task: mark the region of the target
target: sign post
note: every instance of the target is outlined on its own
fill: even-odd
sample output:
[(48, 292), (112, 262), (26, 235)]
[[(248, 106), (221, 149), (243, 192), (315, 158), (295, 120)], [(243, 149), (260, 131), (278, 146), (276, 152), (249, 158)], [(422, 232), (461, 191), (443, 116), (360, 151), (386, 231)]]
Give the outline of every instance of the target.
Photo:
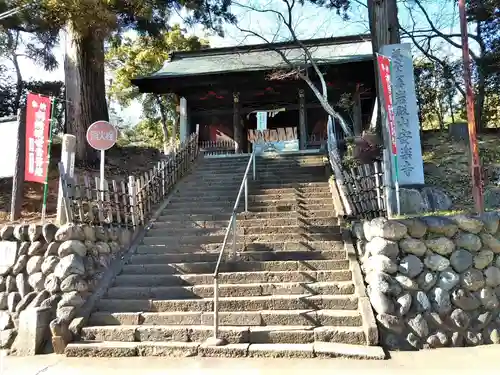
[(49, 122), (50, 122), (49, 129), (48, 145), (47, 166), (47, 171), (44, 183), (43, 201), (42, 208), (42, 223), (45, 224), (46, 211), (47, 207), (48, 189), (49, 170), (52, 142), (53, 123), (54, 119), (55, 99), (51, 99), (51, 108)]
[(104, 202), (104, 181), (105, 155), (105, 151), (109, 149), (114, 146), (117, 140), (118, 133), (116, 129), (113, 125), (106, 121), (95, 121), (88, 129), (86, 135), (87, 141), (91, 147), (95, 149), (100, 151), (100, 184), (101, 198)]
[(386, 120), (388, 124), (391, 146), (391, 151), (394, 161), (394, 173), (397, 208), (397, 214), (400, 215), (401, 211), (399, 185), (398, 162), (398, 157), (396, 135), (396, 127), (392, 97), (391, 76), (391, 62), (389, 58), (385, 56), (377, 54), (377, 59), (381, 76), (381, 80), (384, 96), (384, 101), (386, 116)]

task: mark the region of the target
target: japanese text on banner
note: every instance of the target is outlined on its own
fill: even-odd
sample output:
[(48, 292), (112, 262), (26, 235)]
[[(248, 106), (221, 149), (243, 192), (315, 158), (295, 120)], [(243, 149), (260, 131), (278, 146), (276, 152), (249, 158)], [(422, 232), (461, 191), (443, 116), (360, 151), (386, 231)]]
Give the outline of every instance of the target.
[(27, 98), (26, 111), (26, 148), (25, 171), (25, 181), (29, 181), (41, 183), (45, 183), (48, 167), (48, 150), (47, 150), (49, 139), (51, 104), (50, 98), (41, 96), (35, 94), (29, 93)]
[(393, 155), (397, 155), (396, 138), (396, 128), (392, 98), (391, 75), (390, 62), (389, 58), (381, 55), (377, 56), (381, 78), (381, 83), (383, 87), (385, 107), (390, 135), (391, 143), (391, 150)]

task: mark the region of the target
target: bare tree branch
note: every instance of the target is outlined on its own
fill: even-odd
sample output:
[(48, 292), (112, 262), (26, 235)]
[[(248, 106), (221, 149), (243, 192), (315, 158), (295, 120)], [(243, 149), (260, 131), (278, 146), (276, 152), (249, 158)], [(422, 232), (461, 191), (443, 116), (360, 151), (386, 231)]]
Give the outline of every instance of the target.
[[(242, 5), (242, 8), (262, 13), (268, 13), (276, 15), (278, 19), (285, 25), (290, 35), (293, 42), (300, 47), (304, 54), (305, 60), (303, 63), (296, 63), (289, 59), (283, 49), (277, 48), (272, 48), (272, 42), (261, 34), (249, 29), (244, 28), (238, 25), (234, 25), (239, 31), (257, 38), (268, 44), (271, 50), (277, 53), (288, 67), (290, 71), (286, 74), (282, 71), (275, 72), (271, 77), (284, 79), (286, 77), (298, 77), (304, 81), (310, 88), (321, 104), (325, 111), (339, 121), (339, 122), (347, 137), (353, 135), (351, 128), (344, 119), (331, 105), (328, 100), (327, 86), (323, 74), (319, 68), (310, 50), (297, 36), (293, 23), (293, 11), (296, 4), (294, 0), (282, 0), (286, 8), (286, 15), (274, 9), (263, 9), (237, 3), (232, 3), (238, 6)], [(307, 67), (312, 67), (321, 83), (321, 92), (307, 74)]]

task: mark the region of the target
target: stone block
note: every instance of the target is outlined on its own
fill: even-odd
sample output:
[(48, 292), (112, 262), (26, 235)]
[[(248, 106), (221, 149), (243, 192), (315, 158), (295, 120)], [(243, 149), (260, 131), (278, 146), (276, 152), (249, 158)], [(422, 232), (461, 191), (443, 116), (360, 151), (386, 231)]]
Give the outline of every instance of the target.
[(37, 354), (39, 354), (46, 340), (50, 339), (50, 331), (49, 326), (51, 318), (51, 308), (35, 308), (25, 310), (20, 313), (19, 319), (18, 334), (14, 342), (13, 348), (19, 356), (31, 356)]

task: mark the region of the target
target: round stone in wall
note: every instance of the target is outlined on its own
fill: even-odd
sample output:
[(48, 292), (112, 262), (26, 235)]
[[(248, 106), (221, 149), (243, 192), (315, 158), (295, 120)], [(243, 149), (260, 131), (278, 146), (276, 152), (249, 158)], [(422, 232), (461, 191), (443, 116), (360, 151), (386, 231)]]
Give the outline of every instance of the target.
[[(393, 220), (388, 220), (381, 218), (375, 218), (370, 222), (369, 227), (369, 233), (371, 237), (381, 237), (390, 240), (397, 241), (403, 238), (407, 233), (407, 229), (405, 225), (397, 221)], [(367, 235), (367, 239), (370, 240), (368, 237)]]
[(458, 288), (460, 289), (456, 289), (452, 292), (451, 299), (454, 305), (466, 311), (470, 311), (478, 309), (482, 305), (478, 298), (476, 298), (473, 294), (468, 291), (464, 289)]
[(489, 266), (484, 272), (486, 278), (485, 282), (487, 286), (494, 287), (496, 287), (500, 285), (500, 269), (494, 266)]
[(483, 306), (488, 310), (493, 310), (497, 309), (499, 305), (499, 301), (493, 289), (489, 287), (484, 287), (486, 288), (482, 288), (479, 292), (479, 298)]
[(441, 315), (447, 314), (452, 310), (452, 306), (449, 293), (440, 287), (436, 287), (431, 290), (429, 294), (430, 300), (431, 300), (431, 304), (434, 310)]
[(405, 290), (415, 291), (418, 290), (418, 285), (416, 281), (412, 279), (407, 276), (401, 274), (397, 274), (395, 277), (396, 280), (403, 288)]
[(405, 252), (411, 254), (413, 254), (417, 256), (424, 256), (427, 250), (425, 243), (421, 240), (415, 239), (410, 237), (408, 238), (402, 239), (399, 243), (400, 249)]
[(500, 241), (489, 233), (480, 233), (480, 238), (484, 245), (496, 253), (500, 253)]
[(397, 243), (380, 237), (374, 237), (371, 241), (366, 244), (366, 251), (371, 255), (383, 255), (388, 257), (394, 260), (399, 254), (399, 248)]
[(415, 334), (421, 338), (425, 338), (429, 334), (429, 330), (427, 322), (422, 314), (418, 314), (413, 318), (408, 320), (408, 324), (410, 328), (414, 331)]
[(466, 271), (462, 274), (462, 284), (464, 288), (470, 291), (477, 291), (482, 288), (485, 284), (485, 282), (483, 274), (481, 271), (472, 268)]
[(400, 296), (397, 300), (396, 306), (398, 310), (398, 313), (402, 316), (406, 315), (409, 311), (411, 307), (412, 303), (412, 297), (410, 293), (404, 293), (404, 294)]
[(383, 255), (375, 255), (368, 258), (367, 260), (363, 265), (367, 272), (374, 271), (384, 272), (389, 274), (396, 273), (398, 268), (395, 262), (389, 258)]
[(427, 270), (422, 273), (419, 276), (417, 281), (419, 286), (422, 290), (427, 291), (431, 289), (436, 284), (437, 280), (437, 275), (434, 273), (430, 271)]
[(438, 216), (428, 216), (420, 218), (427, 226), (429, 232), (435, 233), (444, 235), (450, 238), (455, 235), (459, 227), (451, 220), (447, 218)]
[(475, 252), (480, 250), (482, 246), (482, 244), (480, 238), (476, 235), (471, 233), (461, 232), (456, 236), (455, 241), (455, 243), (458, 248), (463, 248)]
[(434, 251), (436, 253), (442, 255), (447, 255), (452, 253), (455, 248), (455, 244), (449, 239), (445, 237), (440, 237), (438, 238), (426, 240), (426, 246), (430, 249)]
[(453, 217), (453, 219), (458, 225), (458, 227), (462, 230), (475, 234), (479, 233), (483, 228), (484, 224), (481, 220), (463, 215), (457, 215)]
[(489, 250), (480, 250), (474, 257), (474, 267), (478, 269), (483, 269), (487, 267), (492, 263), (494, 259), (494, 255), (493, 251)]
[(447, 268), (439, 273), (438, 280), (438, 286), (444, 290), (448, 291), (455, 287), (460, 281), (460, 278), (458, 274), (454, 272), (451, 268)]
[(445, 269), (450, 265), (450, 261), (446, 258), (438, 254), (430, 253), (432, 254), (427, 255), (424, 260), (424, 264), (431, 270), (436, 271), (441, 271)]
[(406, 219), (399, 221), (403, 224), (406, 225), (408, 232), (409, 235), (414, 238), (420, 238), (424, 237), (427, 232), (427, 227), (425, 223), (421, 220), (417, 218), (409, 218), (411, 219)]
[(399, 264), (399, 272), (411, 278), (418, 276), (422, 272), (423, 268), (423, 264), (421, 260), (417, 256), (410, 254), (402, 259)]
[(470, 323), (470, 317), (467, 312), (459, 308), (454, 310), (453, 310), (451, 314), (450, 315), (450, 319), (453, 324), (459, 329), (464, 330), (468, 328)]
[(394, 304), (391, 299), (384, 294), (378, 291), (368, 289), (369, 298), (373, 308), (379, 314), (387, 314), (392, 315), (394, 312)]
[(473, 258), (472, 254), (468, 251), (464, 249), (457, 249), (457, 250), (453, 252), (450, 258), (450, 262), (452, 267), (459, 273), (463, 272), (472, 266), (473, 262)]
[(431, 308), (431, 304), (426, 294), (422, 291), (418, 291), (415, 296), (415, 305), (418, 312), (425, 312), (430, 310)]

